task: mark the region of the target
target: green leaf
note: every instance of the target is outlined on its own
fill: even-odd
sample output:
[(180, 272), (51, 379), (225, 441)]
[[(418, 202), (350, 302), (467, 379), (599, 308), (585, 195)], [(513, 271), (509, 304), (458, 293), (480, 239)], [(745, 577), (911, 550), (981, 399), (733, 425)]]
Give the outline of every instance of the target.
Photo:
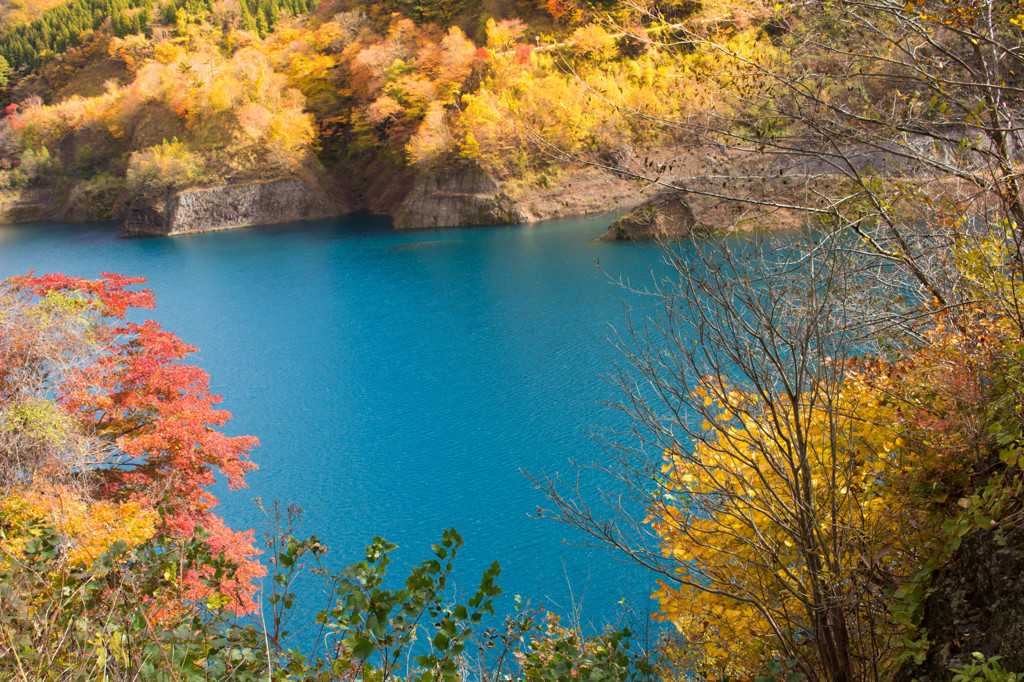
[(351, 649), (352, 656), (360, 660), (364, 660), (370, 656), (376, 648), (373, 642), (367, 638), (363, 637), (358, 637)]

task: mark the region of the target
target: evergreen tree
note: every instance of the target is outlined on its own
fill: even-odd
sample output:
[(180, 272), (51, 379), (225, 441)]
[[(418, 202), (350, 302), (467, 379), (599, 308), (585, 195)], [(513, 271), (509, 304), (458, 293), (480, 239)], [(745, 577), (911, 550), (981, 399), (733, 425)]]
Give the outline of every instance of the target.
[(170, 25), (175, 25), (177, 21), (178, 9), (177, 4), (172, 1), (163, 5), (162, 11), (164, 22)]
[(268, 23), (262, 7), (260, 7), (256, 15), (256, 26), (258, 34), (260, 38), (265, 38), (268, 33)]
[(246, 2), (242, 2), (240, 5), (240, 10), (241, 14), (240, 19), (243, 29), (250, 32), (257, 32), (256, 24)]
[(144, 13), (138, 19), (138, 24), (125, 13), (153, 0), (72, 0), (68, 3), (48, 10), (32, 22), (15, 25), (0, 33), (0, 53), (14, 70), (28, 65), (37, 68), (49, 58), (81, 43), (80, 35), (87, 30), (100, 30), (107, 19), (111, 19), (111, 32), (121, 37), (135, 31), (144, 33), (148, 31), (148, 14)]

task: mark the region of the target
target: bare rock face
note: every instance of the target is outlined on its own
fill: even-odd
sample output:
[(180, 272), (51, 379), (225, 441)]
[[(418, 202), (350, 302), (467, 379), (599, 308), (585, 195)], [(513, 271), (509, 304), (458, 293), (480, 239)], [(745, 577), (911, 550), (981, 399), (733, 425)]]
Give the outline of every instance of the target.
[(395, 227), (401, 229), (501, 225), (527, 222), (527, 217), (519, 205), (504, 193), (497, 181), (475, 163), (461, 160), (451, 160), (418, 176), (406, 198), (394, 213)]
[(700, 229), (698, 222), (690, 205), (679, 194), (658, 198), (639, 207), (626, 216), (615, 221), (600, 239), (604, 241), (631, 240), (657, 240), (668, 241), (687, 238)]
[(938, 571), (932, 579), (931, 592), (925, 602), (922, 623), (931, 644), (925, 659), (919, 666), (909, 661), (896, 672), (893, 682), (950, 682), (954, 674), (951, 669), (965, 666), (972, 661), (972, 652), (979, 652), (989, 658), (998, 654), (1003, 659), (998, 662), (1008, 671), (1024, 673), (1024, 528), (1009, 528), (1001, 534), (976, 530), (967, 535), (948, 566)]
[(131, 204), (127, 210), (122, 229), (122, 236), (134, 237), (139, 236), (160, 236), (169, 234), (169, 228), (163, 204), (157, 204), (146, 201), (136, 201)]
[(137, 200), (128, 208), (122, 231), (123, 236), (144, 236), (169, 235), (248, 227), (252, 226), (324, 218), (339, 215), (338, 209), (299, 180), (290, 179), (233, 185), (203, 189), (183, 190), (168, 197), (165, 201)]

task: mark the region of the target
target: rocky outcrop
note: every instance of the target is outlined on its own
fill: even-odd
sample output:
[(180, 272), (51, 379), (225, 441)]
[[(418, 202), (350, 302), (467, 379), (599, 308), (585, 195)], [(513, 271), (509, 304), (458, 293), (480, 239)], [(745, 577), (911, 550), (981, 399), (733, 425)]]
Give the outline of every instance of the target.
[(654, 240), (669, 241), (688, 237), (700, 227), (691, 207), (683, 197), (679, 194), (658, 198), (636, 209), (626, 216), (615, 221), (600, 239), (604, 241), (631, 240)]
[(127, 210), (124, 222), (122, 226), (122, 236), (136, 237), (141, 236), (160, 236), (170, 234), (170, 228), (166, 214), (165, 205), (142, 199), (132, 203)]
[(220, 230), (331, 217), (340, 213), (337, 207), (299, 180), (288, 179), (222, 186), (213, 188), (184, 190), (171, 195), (163, 201), (137, 199), (127, 210), (122, 232), (123, 236), (146, 236), (169, 235)]
[(527, 217), (517, 202), (506, 195), (497, 181), (475, 163), (459, 160), (447, 162), (420, 175), (414, 180), (411, 190), (393, 214), (395, 227), (401, 229), (499, 225), (527, 222)]
[(893, 682), (950, 682), (954, 674), (951, 669), (965, 666), (972, 661), (972, 652), (979, 652), (987, 658), (998, 655), (1003, 669), (1024, 673), (1024, 529), (1014, 528), (1003, 532), (974, 530), (967, 535), (948, 566), (937, 572), (932, 580), (931, 591), (925, 602), (922, 623), (931, 645), (922, 664), (907, 663), (894, 675)]
[(47, 218), (46, 213), (47, 207), (57, 203), (58, 199), (52, 192), (28, 189), (5, 189), (0, 191), (0, 223), (7, 224), (13, 224), (38, 221)]
[(51, 208), (53, 219), (63, 222), (87, 222), (113, 220), (123, 216), (130, 197), (126, 194), (124, 181), (109, 176), (103, 179), (98, 178), (91, 182), (81, 182), (74, 185), (67, 191), (62, 201)]
[[(814, 209), (827, 205), (827, 198), (847, 189), (848, 180), (843, 175), (806, 173), (770, 166), (770, 159), (754, 155), (732, 158), (724, 154), (699, 154), (707, 149), (693, 148), (651, 166), (662, 175), (660, 184), (679, 187), (686, 190), (664, 190), (638, 207), (631, 214), (613, 223), (601, 240), (669, 240), (685, 238), (695, 234), (759, 230), (784, 230), (803, 227)], [(801, 166), (795, 170), (808, 170)]]

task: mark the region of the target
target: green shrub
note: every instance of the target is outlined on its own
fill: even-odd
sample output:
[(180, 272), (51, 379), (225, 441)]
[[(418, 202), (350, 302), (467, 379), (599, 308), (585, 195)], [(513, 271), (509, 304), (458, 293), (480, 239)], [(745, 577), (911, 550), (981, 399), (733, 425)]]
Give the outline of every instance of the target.
[(1024, 673), (1006, 671), (999, 662), (1002, 657), (998, 655), (987, 658), (980, 652), (972, 652), (973, 660), (966, 666), (959, 668), (950, 668), (954, 675), (951, 682), (1018, 682), (1024, 679)]

